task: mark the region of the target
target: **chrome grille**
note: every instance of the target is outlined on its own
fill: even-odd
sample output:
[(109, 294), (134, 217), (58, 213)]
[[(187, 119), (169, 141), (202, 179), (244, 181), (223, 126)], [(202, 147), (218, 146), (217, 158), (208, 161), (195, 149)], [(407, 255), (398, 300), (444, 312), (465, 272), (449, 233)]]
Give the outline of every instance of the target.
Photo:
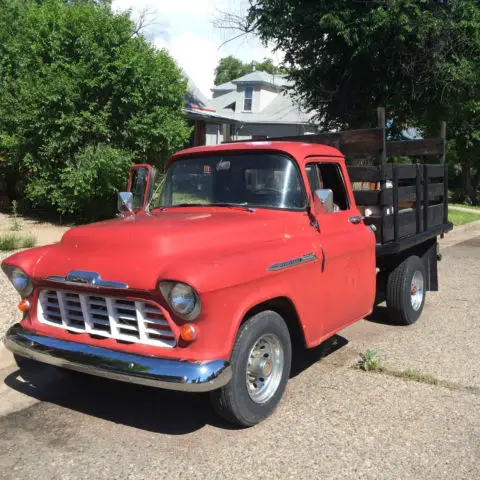
[(119, 341), (131, 342), (164, 347), (172, 347), (176, 345), (175, 335), (170, 328), (169, 324), (161, 310), (155, 304), (141, 300), (131, 300), (55, 290), (42, 290), (39, 296), (37, 316), (40, 322), (66, 329), (73, 332), (91, 334), (115, 339)]

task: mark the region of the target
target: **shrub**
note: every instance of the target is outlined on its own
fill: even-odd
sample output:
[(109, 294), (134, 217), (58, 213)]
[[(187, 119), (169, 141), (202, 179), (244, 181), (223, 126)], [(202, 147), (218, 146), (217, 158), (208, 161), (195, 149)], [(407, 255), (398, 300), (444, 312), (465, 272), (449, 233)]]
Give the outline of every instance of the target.
[(94, 146), (88, 146), (75, 155), (58, 173), (52, 171), (32, 180), (27, 187), (27, 194), (34, 204), (40, 205), (49, 202), (62, 214), (69, 213), (79, 215), (89, 220), (101, 218), (112, 217), (115, 211), (116, 193), (126, 188), (129, 169), (133, 160), (133, 154), (127, 150), (115, 148), (104, 144)]
[(7, 251), (16, 250), (22, 248), (31, 248), (35, 246), (36, 242), (36, 238), (32, 235), (25, 236), (21, 236), (15, 233), (9, 233), (0, 236), (0, 251)]

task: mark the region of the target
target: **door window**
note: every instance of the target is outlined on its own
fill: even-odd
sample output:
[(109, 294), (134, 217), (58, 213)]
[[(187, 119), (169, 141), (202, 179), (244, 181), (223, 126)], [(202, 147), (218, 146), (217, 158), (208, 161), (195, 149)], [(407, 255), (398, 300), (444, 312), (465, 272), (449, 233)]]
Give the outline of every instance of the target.
[(328, 189), (332, 190), (335, 207), (336, 211), (349, 210), (349, 204), (348, 197), (342, 172), (339, 165), (335, 163), (313, 163), (306, 166), (306, 171), (312, 193), (313, 195), (316, 189)]

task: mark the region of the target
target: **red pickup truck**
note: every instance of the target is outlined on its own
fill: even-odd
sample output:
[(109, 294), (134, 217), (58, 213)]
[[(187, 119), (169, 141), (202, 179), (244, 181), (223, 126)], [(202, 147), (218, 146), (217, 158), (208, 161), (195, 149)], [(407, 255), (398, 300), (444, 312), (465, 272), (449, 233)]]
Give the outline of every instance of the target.
[(399, 206), (403, 188), (411, 192), (413, 186), (398, 186), (403, 172), (382, 171), (381, 191), (389, 193), (385, 176), (394, 176), (393, 209), (364, 219), (357, 205), (343, 154), (331, 146), (293, 141), (267, 141), (238, 143), (188, 149), (175, 154), (167, 163), (166, 175), (160, 176), (148, 165), (133, 166), (126, 192), (119, 194), (120, 218), (73, 228), (64, 235), (60, 243), (16, 253), (2, 262), (2, 268), (22, 297), (19, 307), (24, 313), (23, 320), (9, 329), (4, 341), (21, 366), (28, 359), (99, 376), (168, 389), (196, 392), (210, 391), (214, 406), (226, 419), (248, 427), (268, 417), (282, 397), (290, 374), (292, 347), (298, 341), (311, 349), (348, 325), (367, 316), (383, 291), (391, 315), (398, 323), (412, 324), (422, 313), (427, 289), (437, 289), (437, 235), (452, 227), (442, 220), (433, 224), (439, 205), (443, 212), (445, 197), (441, 203), (421, 202), (427, 224), (417, 222), (423, 215), (405, 215), (418, 223), (412, 235)]

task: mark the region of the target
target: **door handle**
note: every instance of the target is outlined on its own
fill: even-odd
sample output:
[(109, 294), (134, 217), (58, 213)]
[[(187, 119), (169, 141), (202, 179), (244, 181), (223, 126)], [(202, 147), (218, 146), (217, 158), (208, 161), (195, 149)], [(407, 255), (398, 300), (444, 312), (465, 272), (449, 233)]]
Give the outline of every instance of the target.
[(362, 220), (362, 217), (360, 216), (353, 216), (348, 219), (349, 222), (353, 224), (360, 224)]

